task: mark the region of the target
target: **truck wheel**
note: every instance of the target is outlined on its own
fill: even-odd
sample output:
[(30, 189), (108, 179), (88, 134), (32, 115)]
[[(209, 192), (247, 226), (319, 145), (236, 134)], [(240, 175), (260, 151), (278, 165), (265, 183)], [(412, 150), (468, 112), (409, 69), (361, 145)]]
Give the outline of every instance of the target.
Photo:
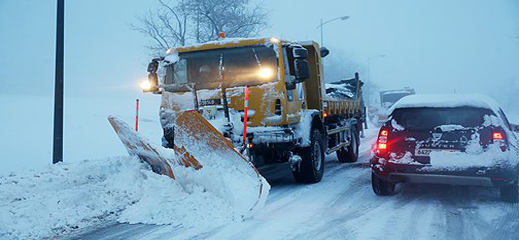
[(358, 134), (356, 130), (352, 130), (352, 139), (350, 145), (346, 148), (342, 148), (336, 152), (337, 157), (339, 162), (343, 163), (348, 162), (356, 162), (358, 159), (358, 154), (359, 146), (358, 142), (359, 142)]
[(375, 194), (379, 196), (387, 196), (394, 195), (395, 193), (395, 183), (390, 182), (385, 180), (378, 177), (372, 172), (371, 180), (372, 182), (372, 188)]
[(513, 203), (517, 203), (519, 202), (518, 185), (518, 180), (516, 179), (513, 183), (508, 185), (502, 186), (500, 188), (500, 194), (502, 201), (507, 202)]
[(316, 183), (321, 181), (324, 172), (325, 156), (324, 147), (324, 143), (322, 135), (318, 129), (314, 129), (312, 133), (311, 142), (310, 146), (303, 149), (302, 150), (300, 155), (302, 159), (300, 167), (293, 171), (293, 175), (296, 181), (300, 183)]

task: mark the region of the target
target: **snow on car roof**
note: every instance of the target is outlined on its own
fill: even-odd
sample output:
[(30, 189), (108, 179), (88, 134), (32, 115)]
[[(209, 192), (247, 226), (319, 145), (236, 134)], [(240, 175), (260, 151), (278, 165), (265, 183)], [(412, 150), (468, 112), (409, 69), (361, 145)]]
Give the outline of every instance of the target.
[(416, 95), (410, 95), (403, 98), (396, 102), (389, 111), (391, 114), (395, 109), (404, 108), (419, 108), (423, 107), (442, 108), (465, 107), (472, 107), (485, 108), (490, 109), (497, 113), (500, 108), (498, 104), (491, 98), (485, 95), (479, 94), (418, 94)]

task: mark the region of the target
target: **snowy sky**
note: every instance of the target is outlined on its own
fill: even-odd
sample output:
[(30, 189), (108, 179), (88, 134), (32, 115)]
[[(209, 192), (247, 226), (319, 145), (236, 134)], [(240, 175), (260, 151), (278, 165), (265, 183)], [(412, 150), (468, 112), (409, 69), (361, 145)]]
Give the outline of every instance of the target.
[[(264, 5), (270, 12), (271, 27), (262, 33), (266, 36), (274, 35), (293, 40), (320, 39), (319, 31), (316, 27), (321, 19), (327, 20), (349, 14), (350, 19), (331, 23), (325, 26), (325, 45), (333, 52), (338, 50), (354, 61), (366, 66), (368, 57), (385, 54), (386, 58), (376, 58), (371, 61), (371, 80), (383, 88), (411, 86), (416, 88), (418, 92), (481, 92), (500, 97), (492, 86), (501, 86), (513, 80), (519, 82), (519, 25), (519, 2), (514, 0), (489, 1), (485, 0), (442, 0), (428, 1), (398, 0), (394, 1), (374, 0), (367, 1), (345, 0), (265, 0)], [(140, 95), (137, 81), (146, 75), (145, 69), (148, 59), (143, 47), (147, 39), (129, 28), (134, 19), (156, 5), (154, 0), (129, 1), (121, 0), (90, 0), (86, 1), (66, 1), (66, 58), (65, 69), (66, 93), (70, 95)], [(55, 1), (27, 0), (0, 0), (0, 73), (1, 93), (53, 94), (54, 73)]]

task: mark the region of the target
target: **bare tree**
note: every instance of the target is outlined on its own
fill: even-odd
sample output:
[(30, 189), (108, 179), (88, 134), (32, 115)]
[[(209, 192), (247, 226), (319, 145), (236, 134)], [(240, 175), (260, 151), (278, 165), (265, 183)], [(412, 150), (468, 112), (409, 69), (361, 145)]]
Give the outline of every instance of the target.
[(132, 28), (142, 33), (150, 38), (151, 43), (147, 46), (151, 54), (163, 53), (168, 49), (177, 46), (182, 46), (196, 42), (204, 42), (217, 39), (219, 32), (223, 31), (230, 37), (249, 37), (256, 36), (259, 32), (267, 27), (267, 15), (265, 10), (259, 5), (254, 5), (248, 0), (177, 0), (169, 2), (162, 0), (158, 0), (159, 4), (158, 9), (149, 12), (138, 19), (138, 24), (132, 26)]
[(194, 21), (196, 24), (196, 30), (194, 36), (196, 42), (203, 42), (213, 40), (217, 38), (219, 32), (225, 32), (230, 37), (247, 37), (254, 36), (267, 27), (267, 15), (264, 9), (258, 5), (252, 5), (249, 0), (191, 0), (189, 6), (194, 17)]
[(164, 2), (163, 0), (158, 0), (159, 4), (159, 8), (154, 11), (151, 10), (138, 19), (138, 24), (134, 25), (132, 23), (131, 27), (136, 30), (147, 36), (151, 39), (151, 43), (147, 47), (152, 55), (163, 54), (168, 49), (178, 45), (182, 46), (186, 44), (188, 23), (190, 16), (189, 10), (184, 0), (179, 1), (174, 4)]

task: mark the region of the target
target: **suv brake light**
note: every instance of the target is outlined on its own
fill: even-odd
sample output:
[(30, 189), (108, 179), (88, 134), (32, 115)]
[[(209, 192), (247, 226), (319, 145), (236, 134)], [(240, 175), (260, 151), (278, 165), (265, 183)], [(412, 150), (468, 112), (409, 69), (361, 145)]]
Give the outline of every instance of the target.
[(381, 128), (377, 139), (376, 148), (377, 152), (376, 152), (378, 156), (383, 157), (387, 155), (389, 149), (388, 148), (388, 142), (389, 130), (385, 128)]
[(493, 138), (494, 142), (496, 140), (503, 140), (504, 138), (503, 134), (500, 132), (493, 132)]

